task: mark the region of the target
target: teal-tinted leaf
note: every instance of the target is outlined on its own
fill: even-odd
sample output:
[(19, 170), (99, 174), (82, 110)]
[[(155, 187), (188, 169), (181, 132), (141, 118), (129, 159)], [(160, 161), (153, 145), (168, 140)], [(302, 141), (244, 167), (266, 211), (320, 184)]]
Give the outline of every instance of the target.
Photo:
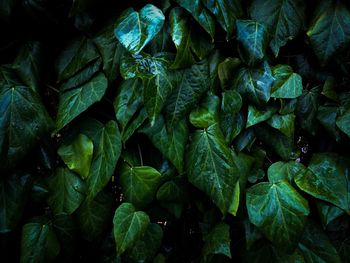
[(121, 255), (125, 250), (131, 247), (143, 236), (147, 229), (150, 223), (150, 219), (146, 213), (141, 211), (136, 211), (132, 204), (128, 203), (123, 203), (116, 209), (115, 214), (113, 220), (113, 229), (116, 246), (117, 255)]
[(82, 234), (83, 238), (89, 241), (101, 240), (104, 235), (108, 229), (110, 223), (113, 216), (113, 197), (108, 193), (102, 190), (92, 201), (86, 199), (81, 205), (77, 211), (77, 216), (79, 228)]
[(132, 53), (136, 54), (140, 52), (154, 37), (161, 29), (163, 26), (165, 18), (161, 10), (151, 4), (147, 4), (138, 12), (131, 8), (124, 11), (119, 18), (116, 24), (116, 27), (114, 31), (116, 37), (119, 41), (126, 49)]
[(235, 148), (238, 152), (240, 152), (246, 148), (248, 148), (249, 151), (251, 146), (252, 146), (256, 139), (255, 133), (253, 128), (249, 128), (245, 130), (238, 135), (234, 142)]
[(62, 145), (59, 147), (58, 152), (59, 155), (68, 167), (71, 170), (81, 175), (84, 179), (88, 177), (92, 158), (93, 154), (93, 143), (88, 137), (83, 134), (79, 134), (70, 144)]
[(25, 175), (20, 177), (14, 174), (5, 180), (1, 181), (0, 184), (0, 233), (6, 233), (12, 231), (16, 226), (20, 220), (22, 216), (27, 199), (29, 196), (31, 185), (32, 187), (30, 175)]
[(152, 202), (156, 194), (157, 190), (162, 178), (161, 174), (155, 169), (151, 167), (147, 166), (135, 166), (131, 167), (127, 164), (123, 164), (120, 173), (120, 183), (124, 197), (126, 202), (131, 203), (138, 208), (143, 208)]
[(307, 34), (310, 39), (313, 49), (319, 60), (322, 64), (326, 64), (333, 55), (338, 51), (346, 47), (346, 46), (350, 41), (350, 13), (344, 5), (339, 1), (323, 0), (319, 5), (316, 11), (313, 21), (308, 29)]
[(156, 120), (153, 126), (149, 123), (140, 131), (146, 134), (153, 143), (156, 148), (174, 165), (179, 172), (182, 172), (183, 168), (184, 156), (185, 148), (188, 138), (188, 125), (185, 119), (179, 121), (171, 128), (167, 127), (165, 122), (163, 116), (160, 115)]
[(231, 243), (230, 234), (230, 227), (228, 224), (224, 223), (218, 223), (210, 232), (205, 238), (205, 243), (202, 250), (203, 256), (207, 256), (211, 254), (221, 254), (231, 258), (230, 243)]
[(168, 98), (165, 104), (166, 116), (167, 122), (172, 126), (180, 120), (183, 119), (184, 115), (190, 111), (193, 106), (193, 104), (197, 103), (201, 96), (210, 88), (209, 67), (207, 60), (204, 60), (197, 64), (196, 64), (189, 68), (178, 72), (178, 85)]
[(198, 128), (206, 128), (213, 124), (218, 122), (218, 112), (220, 104), (220, 100), (219, 97), (210, 92), (203, 98), (198, 107), (191, 111), (189, 118), (192, 125)]
[(296, 113), (297, 119), (301, 127), (309, 132), (313, 135), (315, 135), (317, 131), (317, 124), (318, 126), (316, 115), (317, 117), (317, 112), (319, 105), (319, 91), (320, 91), (318, 87), (316, 87), (308, 91), (304, 91), (302, 96), (298, 98)]
[(215, 15), (217, 20), (220, 24), (221, 26), (227, 33), (226, 39), (229, 40), (231, 37), (235, 28), (235, 23), (236, 19), (242, 17), (243, 13), (241, 2), (237, 0), (217, 0), (213, 1), (209, 0), (202, 0), (202, 1), (207, 8)]
[(271, 97), (278, 98), (286, 98), (290, 99), (295, 98), (301, 95), (302, 93), (302, 79), (300, 75), (296, 73), (293, 73), (293, 69), (290, 66), (286, 65), (278, 65), (274, 67), (273, 68), (272, 72), (275, 79), (271, 92)]
[(39, 97), (32, 89), (24, 86), (12, 86), (11, 81), (6, 78), (1, 80), (10, 84), (0, 86), (0, 152), (1, 162), (0, 167), (13, 166), (26, 155), (29, 150), (44, 136), (52, 129), (53, 123)]
[(90, 81), (83, 85), (67, 91), (60, 92), (60, 95), (58, 109), (56, 124), (57, 130), (61, 129), (69, 123), (75, 118), (96, 102), (101, 100), (107, 88), (108, 83), (107, 79), (103, 73), (97, 73)]
[(81, 38), (76, 40), (75, 40), (70, 43), (65, 47), (61, 53), (58, 58), (56, 67), (57, 67), (58, 80), (61, 81), (65, 80), (73, 76), (85, 67), (90, 63), (98, 59), (99, 55), (97, 50), (93, 42), (86, 38)]
[(21, 254), (20, 263), (42, 263), (51, 262), (59, 254), (60, 250), (60, 245), (55, 233), (49, 223), (50, 222), (32, 222), (24, 225), (22, 229)]
[(116, 122), (110, 121), (104, 125), (98, 121), (90, 118), (81, 124), (81, 132), (89, 137), (93, 142), (94, 148), (94, 152), (89, 174), (86, 182), (87, 186), (87, 197), (92, 200), (103, 188), (108, 182), (114, 171), (117, 161), (119, 158), (121, 150), (121, 136)]
[(263, 67), (259, 68), (252, 68), (250, 69), (246, 68), (242, 68), (236, 75), (233, 86), (241, 95), (245, 97), (251, 102), (258, 106), (266, 104), (270, 99), (271, 89), (274, 79), (270, 68), (268, 64), (264, 63)]
[(306, 167), (302, 164), (298, 162), (293, 161), (285, 162), (280, 161), (275, 163), (274, 163), (269, 167), (267, 172), (269, 181), (272, 183), (275, 183), (281, 180), (285, 180), (291, 183), (294, 181), (295, 176), (296, 176), (301, 173), (305, 172)]
[(323, 227), (326, 228), (327, 226), (330, 222), (344, 214), (344, 211), (336, 206), (334, 206), (330, 204), (319, 200), (316, 204)]
[(241, 64), (241, 61), (237, 58), (231, 58), (229, 57), (219, 64), (218, 69), (218, 76), (220, 81), (221, 87), (224, 90), (229, 88), (232, 86), (233, 78), (233, 71), (234, 73)]
[(237, 137), (244, 128), (245, 126), (246, 121), (242, 112), (241, 112), (234, 114), (230, 113), (224, 114), (220, 114), (220, 127), (227, 142), (230, 143)]
[(152, 262), (161, 245), (163, 237), (163, 229), (157, 224), (153, 223), (149, 224), (143, 236), (140, 240), (135, 243), (131, 249), (127, 250), (127, 255), (131, 260), (133, 262)]
[(286, 181), (283, 180), (275, 183), (259, 183), (250, 188), (247, 192), (247, 206), (250, 222), (258, 227), (273, 244), (278, 248), (285, 251), (290, 251), (295, 248), (304, 228), (306, 222), (306, 218), (309, 213), (309, 209), (307, 201)]
[(239, 112), (242, 106), (242, 99), (240, 95), (237, 91), (233, 90), (229, 90), (224, 92), (223, 91), (222, 96), (221, 109), (222, 113), (226, 114), (230, 114)]
[(315, 222), (309, 222), (306, 226), (303, 234), (300, 241), (299, 245), (299, 249), (301, 250), (306, 262), (311, 263), (340, 263), (342, 262), (336, 250), (324, 232), (319, 228)]
[(342, 157), (334, 153), (318, 153), (313, 155), (308, 166), (306, 171), (295, 178), (295, 181), (299, 188), (311, 195), (322, 200), (329, 202), (341, 208), (350, 214), (350, 198), (349, 167)]
[(214, 124), (203, 130), (197, 130), (193, 136), (190, 144), (186, 161), (186, 168), (189, 181), (195, 186), (207, 194), (219, 208), (223, 214), (232, 213), (232, 206), (235, 200), (234, 197), (235, 184), (238, 179), (238, 172), (233, 162), (230, 150), (226, 143), (218, 124)]
[(305, 9), (303, 1), (297, 0), (286, 1), (282, 0), (271, 0), (267, 1), (261, 0), (254, 0), (250, 8), (250, 11), (252, 18), (265, 25), (271, 35), (271, 39), (270, 46), (275, 56), (277, 57), (279, 52), (280, 47), (282, 47), (290, 40), (296, 37), (302, 27), (305, 14), (304, 13), (304, 9)]
[(279, 114), (284, 115), (292, 113), (294, 113), (295, 110), (297, 105), (297, 99), (289, 99), (291, 100), (286, 99), (284, 100), (280, 100), (281, 106), (279, 110)]
[(85, 186), (83, 181), (77, 175), (66, 168), (57, 168), (54, 175), (48, 178), (48, 182), (49, 196), (47, 200), (48, 204), (55, 214), (63, 213), (72, 214), (80, 205), (83, 201), (85, 196)]
[(329, 134), (337, 141), (341, 139), (339, 130), (338, 129), (336, 125), (336, 121), (338, 113), (338, 107), (330, 106), (319, 106), (317, 114), (317, 118)]
[(338, 116), (336, 120), (336, 124), (338, 128), (350, 137), (350, 109), (348, 110), (347, 110), (343, 113)]
[(197, 32), (203, 30), (199, 27), (197, 28), (195, 24), (191, 23), (189, 16), (182, 8), (175, 8), (171, 10), (169, 17), (170, 21), (170, 33), (172, 40), (176, 46), (177, 52), (175, 60), (173, 64), (172, 63), (172, 68), (180, 68), (187, 67), (192, 65), (196, 62), (198, 57), (199, 60), (204, 59), (213, 48), (213, 44), (210, 40), (210, 37), (203, 32)]
[(259, 123), (267, 120), (270, 119), (277, 110), (277, 108), (271, 106), (267, 106), (267, 107), (261, 110), (252, 105), (249, 105), (248, 108), (248, 115), (247, 119), (246, 128), (255, 125)]
[(254, 65), (262, 61), (265, 55), (265, 51), (268, 43), (268, 35), (265, 26), (253, 20), (236, 20), (237, 32), (237, 40), (239, 44), (239, 52), (242, 59), (246, 64), (250, 65)]
[(281, 114), (276, 114), (272, 116), (267, 122), (270, 126), (278, 130), (285, 135), (290, 138), (293, 138), (294, 136), (294, 125), (295, 115), (293, 114), (279, 115)]
[(213, 39), (214, 39), (215, 31), (215, 22), (211, 15), (203, 5), (200, 0), (186, 1), (188, 0), (175, 0), (179, 5), (187, 10), (194, 18), (205, 30), (211, 37)]

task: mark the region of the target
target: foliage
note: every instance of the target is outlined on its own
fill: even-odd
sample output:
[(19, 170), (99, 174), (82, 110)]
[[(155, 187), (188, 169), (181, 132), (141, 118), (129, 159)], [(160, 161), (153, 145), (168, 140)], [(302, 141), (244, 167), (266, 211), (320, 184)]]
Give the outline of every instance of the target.
[(0, 42), (0, 212), (1, 262), (296, 262), (349, 262), (350, 240), (350, 6), (346, 0), (307, 1), (303, 0), (151, 0), (147, 1), (77, 0), (1, 0), (0, 7), (2, 36)]

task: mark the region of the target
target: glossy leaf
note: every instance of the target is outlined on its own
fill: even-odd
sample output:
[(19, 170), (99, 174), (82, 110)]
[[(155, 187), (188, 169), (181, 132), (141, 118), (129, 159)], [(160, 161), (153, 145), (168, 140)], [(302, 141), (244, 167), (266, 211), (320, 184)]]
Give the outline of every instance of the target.
[(285, 180), (289, 182), (290, 183), (294, 182), (294, 178), (298, 175), (305, 172), (306, 167), (302, 164), (298, 162), (294, 161), (284, 162), (281, 161), (273, 163), (271, 166), (270, 165), (267, 172), (268, 176), (269, 182), (275, 183), (281, 180)]
[(247, 206), (249, 218), (252, 224), (256, 225), (275, 246), (282, 250), (288, 251), (295, 248), (306, 223), (306, 218), (309, 213), (308, 202), (286, 181), (282, 180), (275, 183), (259, 183), (247, 190)]
[(295, 115), (293, 114), (279, 115), (281, 114), (276, 114), (272, 116), (267, 122), (270, 126), (278, 130), (285, 135), (290, 138), (293, 138), (294, 136), (294, 127)]
[(125, 10), (120, 16), (116, 24), (114, 32), (116, 37), (119, 41), (126, 49), (132, 53), (136, 54), (140, 52), (155, 36), (161, 29), (164, 23), (165, 18), (161, 10), (151, 4), (147, 4), (141, 9), (137, 12), (132, 8)]
[(218, 111), (220, 103), (220, 101), (219, 97), (211, 93), (208, 93), (203, 99), (198, 107), (191, 111), (189, 118), (192, 125), (198, 128), (206, 128), (213, 124), (214, 124), (218, 122)]
[(318, 153), (313, 155), (306, 171), (295, 178), (295, 181), (299, 188), (311, 195), (322, 200), (329, 202), (343, 209), (348, 213), (350, 213), (350, 209), (349, 172), (349, 167), (345, 161), (339, 155), (332, 153)]
[(254, 0), (250, 8), (250, 11), (252, 18), (265, 25), (268, 30), (271, 37), (270, 46), (275, 56), (277, 57), (279, 53), (279, 49), (285, 45), (287, 41), (292, 39), (296, 37), (300, 30), (303, 25), (305, 16), (304, 11), (304, 5), (303, 1), (297, 0), (286, 1), (284, 0), (271, 0), (267, 1), (259, 0)]
[[(338, 130), (336, 123), (338, 113), (338, 109), (337, 107), (327, 106), (319, 106), (317, 114), (317, 118), (329, 134), (334, 137), (337, 142), (341, 139), (339, 128)], [(347, 127), (346, 125), (342, 127)]]
[(275, 107), (266, 107), (266, 109), (264, 110), (260, 110), (255, 107), (256, 106), (250, 105), (248, 107), (248, 115), (247, 119), (246, 128), (255, 125), (259, 123), (267, 120), (270, 119), (277, 110)]
[(186, 168), (189, 181), (195, 186), (207, 194), (219, 208), (223, 214), (232, 213), (234, 201), (234, 192), (235, 184), (238, 179), (238, 172), (233, 163), (232, 156), (223, 136), (218, 125), (214, 124), (203, 130), (197, 130), (193, 135), (189, 148), (186, 161)]
[(328, 203), (322, 201), (318, 201), (317, 203), (317, 207), (320, 217), (323, 227), (326, 228), (329, 223), (330, 223), (337, 218), (343, 215), (345, 212), (341, 209)]
[(276, 98), (286, 98), (290, 99), (298, 97), (302, 94), (302, 79), (300, 75), (296, 73), (293, 73), (293, 71), (291, 67), (287, 65), (278, 65), (274, 67), (273, 68), (273, 75), (275, 79), (271, 92), (271, 97)]
[(228, 57), (230, 58), (227, 58), (222, 62), (218, 65), (218, 75), (222, 89), (227, 89), (231, 87), (233, 80), (233, 75), (232, 75), (235, 70), (237, 70), (241, 63), (241, 62), (238, 58), (234, 58)]
[(323, 0), (319, 5), (315, 13), (314, 18), (307, 32), (310, 41), (315, 53), (322, 64), (326, 64), (335, 53), (344, 48), (350, 43), (350, 13), (342, 3), (338, 1), (334, 2), (329, 0)]
[(150, 223), (150, 219), (146, 213), (141, 211), (136, 211), (132, 204), (128, 203), (123, 203), (116, 209), (113, 221), (113, 229), (116, 246), (117, 255), (121, 255), (125, 250), (131, 247), (143, 236), (147, 229)]
[(228, 224), (224, 223), (218, 223), (218, 224), (214, 226), (214, 227), (206, 237), (205, 239), (205, 243), (203, 247), (203, 252), (202, 252), (204, 256), (207, 256), (211, 254), (221, 254), (231, 258), (230, 244), (231, 242), (229, 231), (230, 231), (230, 227)]

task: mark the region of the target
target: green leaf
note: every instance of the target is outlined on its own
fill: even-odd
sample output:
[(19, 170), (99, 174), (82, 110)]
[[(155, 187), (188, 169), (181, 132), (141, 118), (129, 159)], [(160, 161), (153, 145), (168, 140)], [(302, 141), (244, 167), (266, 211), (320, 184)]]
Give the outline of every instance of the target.
[(104, 125), (98, 121), (93, 119), (88, 119), (81, 124), (81, 132), (93, 140), (94, 152), (89, 174), (86, 182), (87, 190), (87, 197), (91, 200), (106, 186), (113, 173), (121, 152), (121, 137), (116, 121), (109, 121)]
[(167, 127), (167, 126), (162, 115), (160, 115), (156, 120), (153, 126), (149, 123), (142, 128), (139, 132), (145, 133), (159, 151), (174, 165), (179, 172), (182, 172), (183, 168), (184, 156), (185, 149), (189, 134), (187, 121), (184, 119), (179, 121), (171, 128)]
[(227, 142), (230, 143), (239, 135), (244, 128), (246, 123), (244, 116), (241, 112), (234, 114), (230, 113), (224, 114), (220, 114), (220, 127)]
[(62, 159), (69, 169), (81, 175), (84, 180), (88, 177), (92, 158), (93, 154), (93, 143), (88, 137), (83, 134), (79, 134), (70, 144), (64, 144), (59, 147), (58, 152), (59, 155)]
[(111, 220), (113, 216), (113, 199), (112, 195), (104, 191), (102, 191), (97, 194), (97, 196), (92, 200), (85, 199), (77, 211), (78, 226), (79, 226), (83, 238), (89, 241), (101, 240), (104, 235), (108, 230)]
[(58, 241), (55, 233), (49, 223), (42, 220), (38, 222), (31, 222), (24, 225), (22, 229), (21, 251), (20, 258), (20, 263), (41, 263), (50, 262), (57, 257), (60, 251), (60, 245)]
[(222, 62), (218, 65), (218, 76), (220, 80), (221, 88), (225, 90), (226, 89), (231, 88), (233, 80), (233, 78), (232, 73), (236, 70), (237, 70), (240, 65), (241, 65), (241, 61), (237, 58), (232, 58), (228, 57)]
[(270, 119), (277, 110), (276, 108), (271, 106), (267, 106), (264, 110), (260, 110), (254, 106), (253, 105), (249, 105), (248, 108), (248, 115), (247, 119), (246, 128), (255, 125), (259, 123), (267, 120)]
[(176, 46), (177, 52), (175, 60), (171, 67), (175, 69), (180, 68), (187, 67), (192, 65), (198, 60), (204, 59), (214, 47), (212, 42), (210, 41), (210, 37), (203, 32), (197, 32), (203, 30), (191, 22), (189, 16), (183, 9), (178, 7), (171, 10), (169, 17), (170, 29), (170, 33), (172, 40)]
[(213, 124), (218, 122), (218, 113), (220, 102), (220, 98), (209, 91), (208, 93), (203, 99), (200, 103), (198, 107), (191, 111), (189, 117), (191, 124), (197, 128), (206, 128)]
[(157, 190), (162, 178), (161, 174), (155, 169), (151, 167), (147, 166), (130, 166), (124, 163), (121, 168), (120, 175), (120, 183), (124, 197), (126, 202), (132, 203), (135, 207), (139, 208), (143, 208), (152, 202), (156, 194)]
[(49, 196), (47, 200), (48, 204), (55, 214), (63, 213), (72, 214), (80, 205), (83, 201), (85, 197), (85, 187), (84, 183), (77, 175), (66, 168), (57, 168), (54, 175), (48, 178), (48, 182)]
[(189, 68), (178, 72), (178, 84), (176, 88), (172, 92), (165, 103), (166, 107), (165, 107), (167, 123), (172, 126), (180, 120), (183, 119), (184, 115), (190, 111), (193, 106), (193, 104), (197, 103), (201, 96), (210, 88), (209, 67), (207, 60), (204, 60), (197, 64), (196, 64)]
[[(340, 141), (341, 137), (339, 130), (336, 125), (336, 123), (338, 112), (338, 107), (330, 106), (319, 106), (317, 114), (317, 118), (326, 130), (336, 141)], [(347, 127), (346, 125), (342, 127)]]
[(136, 131), (145, 121), (147, 118), (148, 117), (146, 112), (144, 108), (142, 108), (136, 117), (131, 122), (126, 128), (124, 132), (123, 130), (122, 136), (122, 140), (124, 144)]
[(163, 230), (158, 224), (152, 223), (150, 224), (149, 224), (142, 238), (134, 244), (132, 248), (127, 251), (127, 253), (132, 262), (152, 262), (161, 245), (161, 244), (163, 237)]
[(150, 42), (161, 29), (163, 26), (165, 18), (161, 10), (155, 6), (150, 4), (147, 4), (138, 12), (131, 8), (128, 9), (123, 12), (118, 19), (114, 32), (115, 36), (124, 47), (129, 51), (134, 54), (138, 53)]
[(340, 263), (342, 262), (336, 250), (333, 246), (324, 232), (319, 228), (315, 222), (309, 222), (306, 226), (303, 234), (300, 241), (299, 246), (300, 250), (301, 250), (306, 262), (315, 263)]
[(322, 0), (317, 9), (313, 20), (307, 32), (309, 38), (314, 51), (322, 65), (326, 64), (335, 53), (344, 48), (350, 43), (350, 13), (344, 5), (339, 1)]
[(237, 32), (237, 39), (239, 46), (238, 50), (241, 57), (243, 61), (247, 64), (251, 66), (256, 64), (262, 61), (265, 55), (265, 51), (268, 43), (268, 35), (265, 27), (261, 24), (253, 20), (236, 20)]
[(31, 179), (29, 175), (19, 176), (15, 174), (5, 180), (1, 181), (0, 184), (0, 232), (1, 234), (6, 233), (12, 231), (16, 227), (20, 220), (24, 211), (24, 208), (29, 196), (30, 189), (32, 185)]
[(298, 162), (294, 161), (285, 162), (281, 161), (274, 163), (270, 165), (267, 172), (269, 181), (272, 183), (275, 183), (281, 180), (285, 180), (289, 182), (290, 183), (294, 182), (294, 178), (299, 174), (305, 172), (306, 167), (302, 164)]
[(11, 80), (6, 78), (1, 80), (9, 85), (0, 85), (0, 150), (1, 162), (0, 167), (14, 166), (16, 164), (36, 145), (40, 138), (46, 135), (52, 129), (53, 123), (44, 106), (41, 101), (40, 96), (31, 89), (27, 87), (18, 85), (12, 85)]
[(61, 129), (69, 123), (96, 102), (100, 101), (105, 93), (108, 85), (107, 79), (103, 73), (98, 73), (88, 82), (78, 87), (68, 90), (60, 92), (58, 110), (56, 124), (57, 130)]
[(230, 150), (226, 143), (218, 125), (214, 124), (203, 130), (197, 130), (193, 135), (188, 151), (186, 162), (186, 170), (188, 174), (188, 180), (195, 186), (207, 194), (218, 207), (223, 214), (232, 213), (232, 205), (235, 200), (234, 195), (235, 191), (234, 186), (238, 179), (238, 171), (233, 162)]
[(281, 114), (276, 114), (272, 116), (267, 122), (270, 126), (278, 130), (285, 135), (290, 138), (293, 138), (294, 136), (294, 125), (295, 115), (293, 114), (279, 115)]
[(313, 155), (305, 172), (300, 174), (295, 178), (295, 182), (300, 189), (313, 196), (320, 199), (331, 203), (341, 208), (350, 214), (350, 198), (349, 167), (342, 157), (334, 153), (318, 153)]
[(306, 218), (309, 213), (309, 209), (307, 201), (286, 181), (283, 180), (275, 183), (260, 183), (253, 186), (247, 191), (246, 201), (250, 222), (258, 227), (273, 244), (278, 248), (285, 251), (291, 251), (295, 248), (304, 228), (306, 222)]
[(339, 129), (350, 137), (350, 108), (343, 113), (339, 115), (336, 119), (336, 124)]
[(240, 95), (237, 91), (233, 90), (229, 90), (222, 93), (221, 110), (222, 113), (227, 114), (238, 113), (240, 110), (242, 106), (242, 99)]
[(217, 0), (213, 1), (209, 0), (204, 0), (202, 1), (207, 8), (209, 10), (215, 15), (217, 20), (223, 29), (227, 32), (226, 39), (228, 40), (231, 38), (235, 28), (235, 20), (243, 16), (243, 12), (241, 4), (241, 2), (237, 0)]
[(269, 101), (271, 95), (271, 89), (274, 79), (270, 68), (268, 64), (264, 62), (263, 67), (255, 68), (243, 68), (236, 74), (233, 86), (241, 95), (257, 106), (264, 105)]
[(157, 200), (164, 201), (174, 201), (181, 202), (186, 201), (187, 197), (188, 197), (187, 188), (186, 182), (180, 178), (176, 178), (174, 179), (166, 182), (160, 186), (157, 192)]
[(205, 238), (205, 243), (203, 247), (202, 252), (205, 257), (211, 254), (221, 254), (226, 256), (230, 258), (232, 258), (230, 248), (231, 239), (230, 238), (230, 227), (228, 224), (221, 222), (214, 226), (214, 227), (210, 232)]
[(276, 57), (278, 56), (279, 50), (282, 47), (286, 44), (288, 40), (295, 38), (298, 34), (300, 30), (303, 25), (304, 19), (305, 14), (304, 13), (305, 9), (303, 1), (297, 0), (286, 1), (284, 0), (270, 0), (266, 1), (262, 0), (255, 0), (251, 5), (250, 9), (251, 17), (261, 23), (265, 25), (268, 30), (271, 37), (270, 46), (273, 52)]
[(215, 22), (208, 10), (204, 7), (200, 0), (186, 1), (188, 0), (175, 0), (179, 5), (187, 10), (193, 17), (205, 30), (211, 37), (213, 39), (214, 39), (215, 31)]
[(328, 203), (322, 201), (318, 201), (316, 204), (323, 227), (326, 228), (329, 223), (335, 219), (339, 217), (345, 213), (344, 211), (336, 206), (334, 206)]
[(120, 256), (127, 249), (131, 247), (143, 236), (147, 229), (150, 223), (150, 219), (146, 213), (141, 211), (136, 211), (132, 204), (128, 203), (123, 203), (116, 209), (115, 214), (113, 220), (113, 229), (116, 246), (117, 255)]
[(293, 73), (293, 69), (287, 65), (278, 65), (272, 68), (273, 75), (275, 79), (271, 92), (271, 97), (276, 98), (286, 98), (290, 99), (298, 97), (302, 94), (302, 79), (300, 75), (296, 73)]

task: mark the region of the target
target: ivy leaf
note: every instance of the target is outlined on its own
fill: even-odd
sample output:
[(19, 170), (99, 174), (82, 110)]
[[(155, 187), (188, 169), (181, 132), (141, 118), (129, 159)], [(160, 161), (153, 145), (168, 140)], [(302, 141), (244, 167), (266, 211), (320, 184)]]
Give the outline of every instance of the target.
[(204, 0), (202, 1), (207, 8), (209, 10), (215, 15), (217, 20), (221, 26), (226, 32), (227, 33), (226, 38), (228, 40), (231, 38), (235, 28), (235, 21), (239, 18), (243, 16), (243, 12), (242, 7), (240, 1), (236, 0), (218, 0), (212, 1), (208, 0)]
[(282, 0), (270, 0), (266, 1), (260, 0), (255, 0), (251, 5), (250, 9), (251, 17), (256, 20), (260, 23), (264, 24), (268, 30), (271, 36), (270, 46), (275, 56), (278, 57), (279, 49), (285, 45), (287, 41), (292, 39), (296, 37), (300, 30), (303, 24), (305, 15), (304, 12), (305, 7), (303, 1), (297, 0), (286, 1)]
[(164, 23), (165, 18), (161, 10), (151, 4), (147, 4), (138, 12), (131, 8), (124, 11), (119, 18), (116, 24), (114, 32), (116, 37), (123, 46), (129, 51), (134, 54), (138, 54), (155, 36), (162, 28)]
[[(336, 141), (340, 141), (341, 137), (339, 129), (337, 127), (336, 122), (339, 109), (338, 107), (330, 106), (319, 106), (317, 114), (317, 118), (326, 130)], [(347, 127), (346, 125), (342, 127)]]
[(194, 18), (205, 30), (211, 37), (213, 39), (214, 39), (215, 31), (215, 22), (211, 15), (203, 5), (200, 0), (186, 1), (188, 0), (175, 0), (179, 5), (187, 10)]
[(268, 37), (266, 29), (263, 25), (253, 20), (236, 20), (237, 32), (237, 40), (239, 44), (239, 48), (238, 50), (241, 57), (243, 61), (247, 64), (251, 66), (256, 64), (262, 61), (265, 55), (265, 51), (268, 43)]
[(241, 63), (240, 59), (236, 58), (229, 58), (231, 57), (227, 58), (218, 65), (218, 76), (220, 81), (221, 87), (224, 90), (231, 88), (233, 80), (232, 73), (233, 72), (241, 65)]
[(77, 175), (66, 168), (57, 168), (54, 175), (48, 178), (48, 187), (50, 195), (47, 200), (48, 204), (52, 209), (55, 214), (63, 213), (72, 214), (80, 205), (83, 201), (85, 196), (85, 187), (84, 183)]
[(350, 210), (349, 171), (349, 167), (345, 161), (341, 157), (334, 153), (318, 153), (313, 155), (305, 172), (300, 174), (295, 178), (295, 182), (300, 189), (313, 196), (320, 199), (331, 203), (341, 208), (349, 214), (350, 214)]
[(206, 128), (215, 123), (217, 123), (218, 119), (218, 112), (220, 104), (220, 100), (219, 97), (209, 92), (203, 99), (198, 107), (191, 111), (189, 118), (192, 125), (198, 128)]
[(326, 202), (320, 201), (319, 201), (316, 203), (320, 218), (321, 221), (324, 228), (325, 229), (329, 223), (346, 213), (341, 209), (336, 206), (330, 204)]
[(250, 105), (248, 107), (248, 115), (247, 119), (246, 128), (250, 127), (259, 123), (267, 120), (272, 117), (277, 110), (277, 108), (271, 106), (267, 106), (264, 110), (260, 110), (255, 107), (256, 106)]
[(108, 229), (111, 220), (113, 216), (112, 210), (113, 206), (113, 199), (112, 195), (104, 191), (102, 191), (97, 194), (97, 196), (92, 200), (85, 199), (84, 201), (78, 209), (76, 213), (77, 214), (78, 224), (83, 237), (85, 239), (89, 241), (101, 240), (104, 235)]
[(50, 262), (57, 257), (60, 251), (60, 245), (55, 233), (52, 227), (47, 220), (36, 220), (32, 222), (25, 224), (22, 229), (21, 254), (20, 263), (41, 263)]
[(300, 75), (296, 73), (293, 73), (293, 71), (291, 67), (287, 65), (278, 65), (274, 67), (273, 68), (273, 75), (275, 79), (271, 92), (271, 97), (276, 98), (285, 98), (292, 99), (298, 97), (303, 94), (302, 93), (302, 79)]
[(257, 106), (261, 106), (266, 104), (269, 100), (271, 95), (271, 89), (274, 79), (270, 68), (268, 64), (264, 62), (263, 67), (257, 68), (243, 68), (236, 73), (235, 79), (233, 85), (242, 96), (247, 98), (251, 102)]
[(221, 222), (223, 223), (218, 223), (210, 232), (205, 238), (205, 243), (203, 247), (202, 252), (204, 256), (205, 257), (211, 254), (221, 254), (226, 256), (230, 258), (232, 258), (230, 248), (231, 239), (230, 238), (230, 227), (228, 224)]
[(31, 178), (29, 175), (19, 176), (15, 174), (4, 180), (0, 181), (0, 204), (1, 202), (0, 211), (0, 234), (6, 233), (12, 231), (16, 227), (20, 220), (22, 216), (26, 202), (27, 202), (32, 184)]
[(86, 183), (88, 200), (92, 200), (103, 188), (108, 182), (113, 173), (121, 152), (121, 137), (116, 121), (109, 121), (104, 125), (98, 121), (93, 119), (88, 119), (82, 123), (80, 128), (81, 132), (91, 138), (93, 142), (94, 152), (88, 177)]
[(68, 90), (60, 92), (58, 110), (56, 124), (56, 129), (59, 130), (65, 126), (78, 116), (93, 104), (101, 100), (107, 88), (108, 83), (107, 79), (103, 73), (98, 73), (88, 82), (78, 87)]
[(188, 175), (188, 180), (195, 186), (207, 194), (218, 207), (223, 214), (232, 213), (234, 200), (234, 186), (238, 179), (238, 172), (234, 165), (231, 153), (219, 128), (218, 124), (214, 124), (203, 130), (197, 130), (193, 135), (189, 148), (186, 160), (186, 168)]
[(157, 200), (164, 201), (173, 201), (182, 202), (186, 200), (187, 200), (188, 195), (186, 186), (187, 186), (185, 181), (180, 178), (176, 178), (166, 182), (160, 186), (157, 192)]
[(131, 247), (143, 236), (147, 229), (150, 223), (150, 219), (146, 213), (141, 211), (136, 211), (133, 205), (129, 203), (123, 203), (116, 209), (113, 221), (113, 229), (116, 246), (117, 255), (119, 256), (127, 249)]
[(88, 177), (92, 158), (93, 154), (93, 143), (88, 137), (83, 134), (79, 134), (70, 144), (65, 145), (61, 145), (58, 150), (59, 155), (67, 166), (71, 170), (81, 175), (84, 180)]
[(131, 167), (127, 164), (123, 164), (120, 173), (120, 183), (126, 202), (132, 203), (135, 207), (139, 208), (143, 208), (147, 205), (152, 202), (155, 196), (157, 190), (162, 178), (161, 174), (155, 169), (151, 167), (147, 166), (135, 166)]
[(272, 116), (267, 122), (270, 126), (278, 130), (285, 135), (290, 138), (293, 138), (294, 136), (294, 125), (295, 115), (293, 114), (286, 114), (284, 115), (276, 114)]
[(350, 13), (344, 5), (339, 1), (334, 2), (329, 0), (324, 0), (319, 5), (313, 20), (307, 32), (309, 38), (314, 51), (322, 65), (325, 65), (335, 53), (344, 48), (350, 43)]
[(336, 124), (339, 129), (350, 137), (350, 109), (349, 109), (339, 115), (336, 119)]
[(275, 183), (268, 183), (266, 182), (257, 184), (248, 189), (246, 199), (249, 218), (251, 223), (257, 226), (274, 245), (279, 249), (283, 251), (291, 251), (295, 248), (300, 237), (303, 232), (304, 227), (306, 223), (306, 218), (309, 213), (308, 202), (286, 181), (282, 180)]
[(190, 22), (188, 14), (184, 12), (183, 8), (173, 8), (170, 13), (169, 17), (170, 29), (170, 33), (172, 40), (176, 46), (177, 52), (175, 60), (171, 67), (175, 69), (180, 68), (187, 67), (193, 65), (197, 61), (197, 57), (200, 60), (205, 58), (213, 48), (213, 44), (210, 40), (210, 37), (205, 34), (199, 33), (197, 32), (202, 30), (201, 28), (197, 28), (194, 24)]
[(150, 123), (142, 128), (139, 132), (145, 133), (153, 143), (156, 148), (173, 164), (180, 173), (183, 171), (184, 154), (189, 132), (188, 129), (188, 125), (185, 119), (181, 120), (175, 124), (172, 128), (167, 127), (167, 126), (162, 115), (160, 115), (156, 120), (153, 126)]
[(292, 161), (286, 162), (280, 161), (274, 163), (270, 165), (267, 172), (268, 176), (269, 182), (274, 183), (275, 183), (281, 180), (285, 180), (289, 182), (290, 183), (294, 182), (294, 178), (299, 174), (305, 172), (306, 167), (302, 164), (298, 162)]

